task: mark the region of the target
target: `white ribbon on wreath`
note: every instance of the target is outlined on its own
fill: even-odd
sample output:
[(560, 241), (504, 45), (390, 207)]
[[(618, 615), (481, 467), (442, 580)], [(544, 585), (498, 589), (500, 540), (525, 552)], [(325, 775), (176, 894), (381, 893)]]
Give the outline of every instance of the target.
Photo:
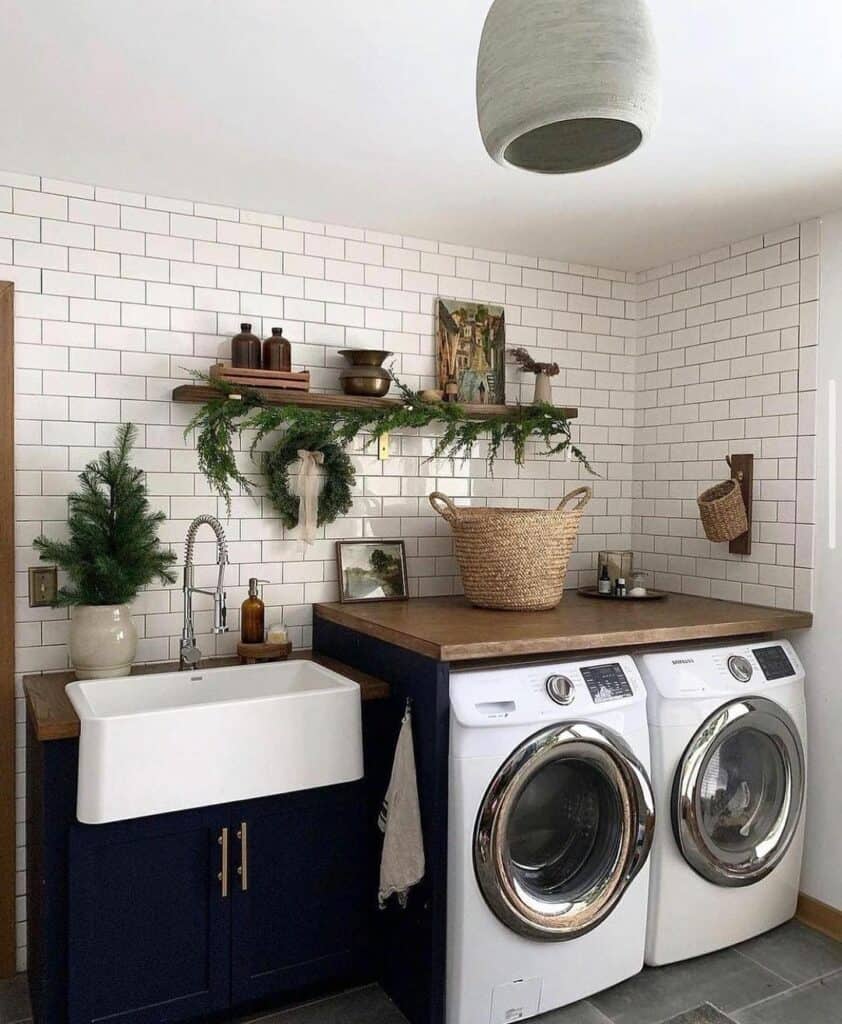
[(324, 463), (324, 454), (319, 451), (298, 450), (300, 462), (295, 488), (299, 498), (299, 511), (298, 526), (300, 530), (300, 539), (306, 544), (312, 544), (317, 535), (318, 525), (318, 500), (322, 482), (320, 468)]

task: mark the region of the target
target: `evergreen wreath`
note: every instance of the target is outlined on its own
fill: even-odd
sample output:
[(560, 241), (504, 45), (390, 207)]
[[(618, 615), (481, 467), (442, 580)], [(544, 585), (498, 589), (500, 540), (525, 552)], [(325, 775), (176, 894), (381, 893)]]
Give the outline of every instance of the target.
[(350, 510), (352, 505), (351, 488), (355, 481), (354, 469), (350, 458), (340, 445), (327, 438), (322, 430), (315, 432), (292, 425), (273, 448), (263, 453), (263, 469), (266, 477), (268, 493), (286, 528), (293, 528), (298, 524), (300, 499), (289, 489), (289, 467), (299, 459), (298, 451), (322, 452), (323, 459), (324, 484), (318, 498), (318, 525), (330, 523)]

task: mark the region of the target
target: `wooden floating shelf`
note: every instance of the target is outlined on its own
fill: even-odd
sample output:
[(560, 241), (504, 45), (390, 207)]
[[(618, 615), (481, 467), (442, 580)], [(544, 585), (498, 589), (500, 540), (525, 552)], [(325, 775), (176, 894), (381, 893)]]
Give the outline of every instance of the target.
[[(327, 394), (318, 394), (310, 392), (281, 392), (256, 388), (266, 405), (295, 405), (306, 408), (328, 410), (355, 409), (382, 409), (402, 404), (399, 399)], [(173, 391), (173, 401), (185, 403), (202, 404), (220, 396), (219, 391), (210, 385), (178, 385)], [(516, 411), (519, 406), (513, 405), (463, 405), (470, 418), (487, 419)], [(569, 420), (578, 417), (578, 408), (560, 407), (559, 411)]]

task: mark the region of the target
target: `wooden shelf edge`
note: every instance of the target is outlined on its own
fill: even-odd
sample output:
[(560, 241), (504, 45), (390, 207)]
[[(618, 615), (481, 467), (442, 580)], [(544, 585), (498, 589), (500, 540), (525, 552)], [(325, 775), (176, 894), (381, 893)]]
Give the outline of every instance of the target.
[[(340, 395), (293, 391), (286, 393), (256, 389), (268, 405), (296, 405), (309, 408), (330, 410), (367, 408), (372, 409), (382, 409), (401, 404), (398, 399)], [(175, 387), (172, 395), (173, 401), (181, 403), (203, 404), (211, 399), (219, 397), (219, 393), (215, 388), (205, 385), (186, 384)], [(519, 406), (514, 405), (489, 405), (485, 406), (466, 405), (463, 406), (472, 418), (487, 419), (497, 415), (514, 412)], [(578, 409), (571, 407), (559, 407), (559, 411), (569, 420), (578, 417)]]

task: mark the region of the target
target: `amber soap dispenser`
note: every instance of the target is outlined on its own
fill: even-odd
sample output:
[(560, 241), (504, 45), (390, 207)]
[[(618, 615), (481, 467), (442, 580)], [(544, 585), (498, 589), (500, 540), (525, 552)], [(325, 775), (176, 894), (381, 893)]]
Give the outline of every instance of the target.
[(249, 593), (247, 598), (241, 606), (241, 643), (258, 644), (264, 642), (265, 632), (265, 605), (258, 593), (258, 587), (267, 581), (249, 578)]

